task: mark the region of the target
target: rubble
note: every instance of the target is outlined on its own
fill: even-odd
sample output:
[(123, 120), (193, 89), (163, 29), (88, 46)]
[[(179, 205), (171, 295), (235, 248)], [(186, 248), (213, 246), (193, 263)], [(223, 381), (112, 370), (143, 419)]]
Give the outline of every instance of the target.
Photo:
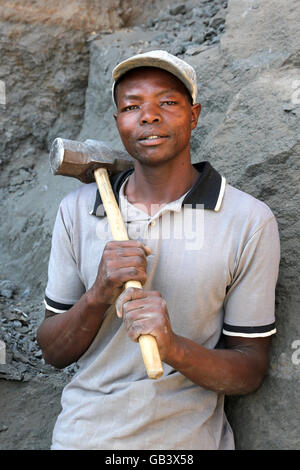
[[(76, 369), (76, 365), (61, 371), (45, 364), (36, 341), (36, 330), (44, 315), (43, 294), (47, 278), (47, 268), (53, 224), (60, 200), (78, 185), (70, 178), (51, 177), (48, 161), (48, 146), (56, 136), (81, 140), (92, 138), (108, 141), (115, 149), (122, 146), (112, 117), (111, 88), (111, 72), (114, 65), (127, 56), (153, 49), (167, 50), (186, 60), (196, 69), (202, 110), (198, 126), (193, 133), (191, 143), (192, 162), (207, 160), (234, 186), (266, 202), (273, 211), (278, 221), (281, 239), (282, 257), (276, 296), (277, 333), (272, 340), (269, 372), (260, 390), (248, 396), (230, 398), (227, 402), (228, 419), (236, 432), (237, 449), (299, 449), (299, 419), (295, 411), (299, 405), (299, 364), (293, 360), (293, 345), (300, 338), (298, 282), (299, 277), (298, 206), (299, 168), (299, 92), (299, 1), (207, 0), (174, 1), (164, 0), (151, 2), (151, 8), (143, 8), (150, 3), (144, 0), (134, 5), (130, 0), (97, 3), (99, 8), (120, 4), (114, 11), (113, 21), (109, 21), (109, 15), (95, 15), (95, 6), (91, 0), (83, 0), (90, 7), (86, 13), (98, 22), (90, 28), (69, 29), (83, 16), (68, 17), (60, 25), (24, 22), (18, 15), (21, 9), (10, 9), (9, 20), (3, 15), (8, 9), (0, 5), (0, 85), (5, 83), (6, 105), (0, 104), (0, 206), (0, 230), (4, 248), (1, 252), (0, 315), (0, 335), (7, 347), (7, 363), (0, 366), (1, 402), (0, 433), (0, 449), (48, 449), (54, 422), (59, 411), (62, 387)], [(34, 10), (46, 5), (46, 0), (13, 0), (14, 5), (34, 4)], [(142, 22), (127, 21), (122, 15), (139, 10), (144, 10)], [(62, 0), (56, 0), (51, 7), (51, 19), (56, 18)], [(69, 15), (75, 3), (81, 7), (83, 2), (72, 0), (67, 10)], [(40, 8), (44, 15), (48, 8)]]
[[(20, 295), (17, 285), (7, 280), (0, 282), (0, 290), (2, 284), (6, 287), (0, 291), (0, 339), (5, 343), (6, 351), (6, 364), (0, 364), (0, 379), (19, 381), (28, 381), (37, 376), (46, 377), (52, 374), (61, 374), (67, 378), (71, 376), (77, 368), (76, 365), (72, 365), (62, 371), (55, 368), (45, 362), (42, 356), (42, 352), (39, 347), (36, 338), (37, 329), (40, 324), (43, 317), (44, 307), (42, 300), (38, 305), (35, 300), (30, 300), (26, 294), (22, 293)], [(13, 294), (7, 295), (7, 286), (14, 286), (12, 290)]]
[[(147, 25), (147, 31), (159, 31), (151, 41), (149, 45), (153, 48), (167, 45), (168, 51), (177, 56), (182, 57), (185, 53), (188, 55), (195, 55), (203, 51), (204, 49), (199, 48), (199, 44), (205, 43), (206, 47), (219, 42), (224, 29), (227, 6), (227, 1), (220, 2), (215, 0), (211, 2), (200, 2), (206, 6), (194, 5), (194, 2), (188, 2), (170, 8), (155, 19), (150, 20)], [(142, 25), (140, 29), (145, 30)], [(196, 52), (191, 53), (192, 49)], [(138, 30), (139, 26), (134, 29)]]

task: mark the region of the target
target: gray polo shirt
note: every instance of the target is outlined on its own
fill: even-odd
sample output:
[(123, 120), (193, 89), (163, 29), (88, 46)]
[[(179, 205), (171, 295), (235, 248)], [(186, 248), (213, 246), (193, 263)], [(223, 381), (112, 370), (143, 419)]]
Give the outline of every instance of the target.
[[(217, 347), (221, 334), (254, 337), (275, 334), (274, 300), (279, 261), (279, 239), (276, 221), (270, 209), (263, 203), (229, 185), (208, 162), (194, 165), (201, 175), (188, 193), (161, 208), (151, 218), (145, 211), (130, 204), (124, 194), (124, 186), (131, 170), (117, 175), (112, 182), (131, 239), (139, 239), (152, 248), (147, 265), (148, 279), (145, 289), (160, 291), (165, 298), (174, 332), (211, 349)], [(164, 374), (159, 380), (152, 380), (147, 377), (138, 344), (129, 340), (122, 322), (112, 306), (106, 313), (103, 323), (91, 345), (78, 362), (79, 370), (64, 390), (62, 396), (62, 410), (54, 427), (52, 449), (234, 449), (234, 438), (223, 409), (224, 396), (198, 386), (168, 365), (164, 363)], [(81, 187), (65, 197), (60, 206), (54, 227), (45, 302), (48, 309), (58, 313), (68, 310), (94, 283), (102, 253), (106, 243), (112, 239), (96, 184), (92, 183)]]

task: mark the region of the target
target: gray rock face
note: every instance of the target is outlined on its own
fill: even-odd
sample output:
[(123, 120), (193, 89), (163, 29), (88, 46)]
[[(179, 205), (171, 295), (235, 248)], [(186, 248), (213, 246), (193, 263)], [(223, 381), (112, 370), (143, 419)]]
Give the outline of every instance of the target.
[[(16, 287), (36, 306), (41, 302), (47, 275), (47, 266), (53, 222), (60, 199), (79, 183), (61, 177), (51, 177), (48, 164), (48, 146), (54, 137), (104, 140), (116, 148), (122, 146), (114, 123), (111, 96), (111, 71), (117, 62), (136, 53), (152, 49), (165, 49), (189, 62), (197, 70), (199, 90), (198, 100), (203, 106), (198, 128), (193, 133), (191, 147), (193, 161), (208, 160), (226, 177), (229, 183), (266, 202), (275, 214), (280, 230), (282, 255), (276, 298), (277, 334), (272, 339), (269, 371), (260, 389), (251, 395), (227, 398), (227, 412), (235, 433), (237, 449), (299, 449), (300, 363), (299, 288), (299, 168), (300, 146), (299, 128), (300, 108), (300, 3), (296, 0), (235, 0), (215, 1), (174, 2), (169, 9), (166, 2), (152, 2), (156, 9), (144, 8), (139, 21), (130, 19), (130, 9), (135, 6), (128, 0), (108, 24), (109, 15), (105, 16), (105, 31), (98, 25), (91, 28), (67, 31), (65, 19), (59, 24), (39, 23), (16, 23), (11, 19), (1, 16), (0, 81), (5, 82), (7, 99), (5, 110), (0, 98), (0, 157), (2, 164), (0, 177), (1, 207), (0, 235), (6, 249), (1, 252), (1, 306), (9, 303), (2, 328), (7, 343), (16, 345), (12, 354), (11, 376), (31, 375), (34, 366), (42, 367), (30, 325), (30, 311), (26, 321), (12, 308)], [(39, 436), (28, 430), (28, 448), (41, 448), (50, 436), (48, 427), (43, 434), (43, 445), (39, 440)], [(49, 422), (54, 422), (53, 413), (57, 411), (57, 390), (50, 390), (52, 407), (49, 411)], [(9, 441), (9, 432), (14, 432), (4, 421), (2, 429), (2, 449)], [(35, 307), (34, 326), (43, 313), (43, 307)], [(34, 356), (33, 366), (24, 360), (32, 349)], [(22, 327), (30, 330), (30, 343), (25, 341)], [(16, 329), (15, 335), (9, 334), (12, 327)], [(12, 381), (7, 386), (12, 394)]]
[(300, 17), (300, 2), (242, 2), (231, 0), (227, 20), (227, 30), (221, 40), (226, 67), (232, 75), (234, 94), (225, 112), (223, 121), (213, 132), (213, 137), (207, 139), (207, 155), (216, 161), (220, 169), (232, 183), (266, 202), (276, 215), (280, 231), (282, 256), (277, 291), (277, 334), (273, 339), (269, 374), (260, 390), (252, 396), (229, 399), (228, 410), (233, 424), (237, 429), (237, 443), (240, 448), (277, 449), (299, 449), (300, 443), (296, 430), (299, 425), (299, 415), (294, 411), (300, 408), (300, 395), (299, 391), (300, 367), (298, 358), (300, 331), (298, 318), (299, 298), (297, 283), (299, 276), (299, 199), (299, 161), (300, 151), (299, 128), (300, 106), (299, 93), (300, 89), (299, 72), (299, 22), (293, 20)]

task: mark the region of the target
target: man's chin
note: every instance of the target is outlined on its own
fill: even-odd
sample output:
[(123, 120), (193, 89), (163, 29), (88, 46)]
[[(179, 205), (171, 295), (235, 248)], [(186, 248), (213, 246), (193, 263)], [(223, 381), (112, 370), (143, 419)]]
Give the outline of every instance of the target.
[(143, 166), (150, 167), (157, 167), (165, 164), (172, 160), (174, 157), (174, 155), (148, 155), (137, 153), (136, 154), (132, 154), (132, 157)]

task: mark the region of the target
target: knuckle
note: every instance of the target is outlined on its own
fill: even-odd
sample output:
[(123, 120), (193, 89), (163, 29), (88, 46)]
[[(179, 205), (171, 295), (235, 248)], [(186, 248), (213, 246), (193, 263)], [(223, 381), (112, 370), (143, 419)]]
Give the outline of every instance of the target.
[(133, 329), (134, 321), (134, 320), (130, 314), (130, 312), (126, 312), (126, 309), (123, 304), (123, 311), (125, 327), (128, 332)]
[(110, 250), (114, 248), (114, 243), (115, 245), (114, 241), (108, 241), (105, 246), (106, 251), (107, 250)]
[(137, 276), (139, 272), (137, 268), (135, 267), (131, 267), (130, 270), (129, 275), (135, 277)]
[(108, 286), (112, 286), (115, 282), (115, 276), (113, 272), (111, 271), (107, 271), (104, 277), (105, 281), (105, 282)]
[(133, 260), (134, 264), (136, 264), (138, 266), (143, 265), (141, 266), (145, 266), (146, 261), (144, 257), (137, 255), (135, 256), (134, 256)]
[(112, 279), (108, 276), (106, 276), (105, 279), (105, 284), (107, 287), (111, 287), (113, 286), (113, 282)]
[(143, 243), (141, 241), (137, 240), (134, 241), (135, 246), (142, 249), (143, 245)]
[(123, 305), (124, 305), (126, 312), (128, 312), (128, 317), (129, 319), (133, 319), (134, 316), (134, 312), (135, 300), (132, 296), (131, 298), (127, 298)]
[(130, 326), (129, 333), (130, 333), (130, 337), (134, 340), (137, 341), (139, 336), (142, 334), (142, 330), (141, 325), (137, 322), (133, 321)]
[(128, 303), (126, 302), (125, 301), (122, 305), (122, 307), (123, 313), (126, 318), (126, 319), (127, 324), (130, 320), (130, 314), (128, 310)]
[(107, 260), (106, 258), (106, 267), (107, 269), (111, 269), (113, 266), (113, 262), (109, 256), (106, 256)]
[(104, 250), (102, 256), (102, 262), (103, 260), (106, 265), (110, 260), (112, 255), (111, 256), (111, 251), (109, 250)]

